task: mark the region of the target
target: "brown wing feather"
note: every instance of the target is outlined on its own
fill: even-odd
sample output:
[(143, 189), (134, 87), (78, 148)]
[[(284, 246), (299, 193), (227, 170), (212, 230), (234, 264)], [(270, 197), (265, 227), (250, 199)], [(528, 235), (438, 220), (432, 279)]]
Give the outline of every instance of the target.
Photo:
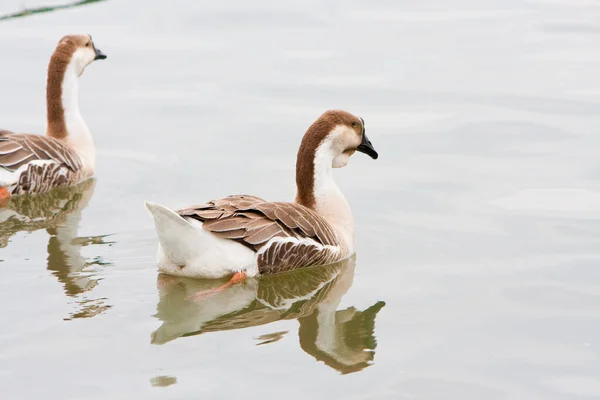
[(252, 245), (259, 245), (265, 243), (272, 238), (281, 234), (282, 230), (275, 221), (269, 224), (257, 229), (248, 230), (248, 234), (244, 238), (245, 241)]
[[(8, 187), (12, 195), (43, 193), (55, 187), (74, 184), (85, 178), (82, 161), (76, 152), (72, 150), (62, 142), (53, 138), (45, 136), (13, 133), (8, 131), (0, 131), (0, 168), (14, 172), (25, 166), (17, 178), (15, 183), (9, 183)], [(51, 162), (40, 164), (31, 163), (38, 160)]]
[(16, 170), (20, 167), (34, 160), (50, 160), (67, 166), (71, 171), (76, 172), (82, 168), (82, 164), (81, 160), (77, 154), (63, 143), (53, 138), (45, 136), (13, 133), (9, 131), (0, 130), (0, 167), (8, 170), (12, 172)]
[[(265, 273), (276, 272), (339, 261), (340, 251), (323, 246), (338, 246), (337, 237), (330, 225), (314, 211), (299, 204), (282, 202), (267, 202), (255, 196), (237, 195), (214, 200), (199, 206), (189, 207), (179, 211), (179, 215), (203, 221), (203, 228), (222, 238), (235, 240), (259, 253), (257, 258), (261, 272)], [(275, 242), (263, 251), (260, 250), (274, 237), (312, 240), (297, 242)]]

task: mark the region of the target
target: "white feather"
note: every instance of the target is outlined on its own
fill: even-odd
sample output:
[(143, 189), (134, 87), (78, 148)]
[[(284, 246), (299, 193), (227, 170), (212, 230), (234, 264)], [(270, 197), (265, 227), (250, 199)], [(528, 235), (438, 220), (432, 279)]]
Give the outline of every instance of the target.
[(349, 128), (341, 125), (332, 130), (328, 136), (324, 139), (317, 149), (314, 162), (314, 193), (316, 200), (316, 211), (335, 228), (337, 233), (339, 234), (350, 254), (354, 253), (354, 221), (351, 209), (345, 197), (335, 182), (333, 175), (333, 168), (336, 158), (341, 152), (338, 144), (343, 141), (340, 138), (346, 135), (356, 135), (353, 133), (348, 133)]
[(12, 172), (8, 170), (1, 168), (0, 169), (0, 187), (10, 187), (15, 184), (17, 183), (20, 174), (17, 173), (19, 170)]
[(311, 246), (315, 247), (319, 251), (326, 251), (340, 252), (341, 250), (339, 246), (324, 245), (311, 238), (305, 238), (287, 237), (275, 236), (268, 241), (257, 253), (257, 255), (260, 255), (267, 251), (272, 245), (279, 245), (287, 243), (291, 243), (294, 245), (300, 245)]
[(86, 65), (93, 61), (93, 53), (90, 57), (90, 50), (87, 48), (80, 48), (74, 54), (65, 72), (62, 84), (62, 104), (64, 111), (65, 124), (68, 132), (67, 143), (78, 152), (84, 164), (84, 168), (93, 170), (95, 167), (95, 149), (91, 133), (83, 118), (80, 113), (78, 96), (79, 92), (79, 78)]
[(183, 276), (195, 278), (220, 278), (242, 270), (250, 277), (258, 274), (258, 268), (256, 262), (256, 253), (243, 245), (232, 240), (220, 238), (202, 228), (202, 222), (192, 219), (184, 219), (173, 211), (161, 205), (149, 202), (145, 202), (146, 207), (153, 217), (160, 244), (157, 256), (160, 271), (172, 275)]

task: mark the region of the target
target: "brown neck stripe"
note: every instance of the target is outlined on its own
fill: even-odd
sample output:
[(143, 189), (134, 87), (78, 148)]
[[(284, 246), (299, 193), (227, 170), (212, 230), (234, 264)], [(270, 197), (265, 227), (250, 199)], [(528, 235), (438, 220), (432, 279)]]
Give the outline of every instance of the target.
[(65, 122), (63, 105), (62, 104), (62, 85), (67, 68), (72, 56), (76, 49), (76, 44), (70, 41), (62, 40), (59, 44), (52, 56), (49, 63), (48, 69), (46, 95), (47, 109), (47, 135), (57, 139), (62, 139), (66, 138), (68, 134)]

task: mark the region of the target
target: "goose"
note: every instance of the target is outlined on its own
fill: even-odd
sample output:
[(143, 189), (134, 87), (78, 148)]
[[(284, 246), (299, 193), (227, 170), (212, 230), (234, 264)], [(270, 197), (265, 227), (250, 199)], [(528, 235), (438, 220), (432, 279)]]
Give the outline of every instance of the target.
[(106, 55), (96, 47), (89, 34), (65, 35), (59, 42), (50, 59), (48, 68), (46, 94), (47, 112), (47, 127), (45, 136), (30, 134), (15, 133), (7, 130), (0, 130), (0, 199), (6, 200), (12, 196), (27, 194), (37, 194), (46, 192), (55, 187), (75, 185), (93, 176), (95, 167), (95, 150), (91, 134), (79, 111), (78, 100), (78, 81), (87, 66), (96, 60), (107, 59)]
[(365, 133), (365, 124), (363, 119), (343, 110), (329, 110), (322, 114), (307, 130), (301, 142), (296, 161), (296, 194), (294, 202), (270, 202), (251, 195), (233, 195), (175, 211), (156, 203), (146, 201), (145, 206), (152, 216), (159, 240), (157, 259), (159, 272), (170, 275), (209, 279), (232, 276), (225, 285), (198, 294), (197, 299), (209, 296), (249, 277), (292, 270), (305, 267), (331, 264), (345, 259), (354, 254), (355, 243), (353, 215), (348, 202), (333, 179), (332, 169), (344, 167), (356, 151), (364, 153), (376, 160), (379, 156)]

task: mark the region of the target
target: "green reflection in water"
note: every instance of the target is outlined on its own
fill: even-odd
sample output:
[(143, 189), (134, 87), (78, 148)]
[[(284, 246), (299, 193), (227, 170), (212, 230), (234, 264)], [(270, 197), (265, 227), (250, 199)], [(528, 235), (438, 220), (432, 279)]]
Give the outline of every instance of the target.
[(157, 376), (150, 379), (150, 382), (152, 386), (157, 387), (167, 387), (173, 385), (177, 383), (177, 378), (175, 377), (163, 375), (164, 376)]
[[(353, 307), (342, 310), (337, 310), (342, 298), (353, 284), (355, 257), (329, 266), (304, 269), (288, 273), (251, 279), (241, 284), (235, 285), (214, 296), (200, 300), (187, 299), (192, 294), (218, 285), (222, 282), (173, 277), (161, 274), (158, 278), (159, 300), (155, 317), (162, 321), (162, 325), (151, 334), (151, 343), (164, 344), (175, 339), (208, 333), (266, 325), (279, 320), (297, 319), (300, 325), (298, 333), (300, 347), (309, 355), (344, 374), (359, 371), (373, 364), (377, 343), (374, 335), (376, 314), (386, 305), (381, 301), (361, 312)], [(259, 336), (257, 345), (269, 344), (282, 339), (289, 332), (278, 331)]]
[(45, 229), (49, 236), (47, 250), (47, 268), (63, 285), (64, 292), (68, 297), (76, 299), (77, 310), (64, 320), (92, 317), (107, 310), (110, 306), (105, 304), (105, 298), (89, 299), (83, 295), (92, 290), (98, 283), (93, 274), (97, 267), (103, 267), (110, 264), (99, 257), (89, 260), (81, 255), (81, 248), (91, 245), (113, 243), (105, 241), (106, 236), (78, 237), (77, 233), (82, 213), (93, 194), (96, 180), (89, 179), (76, 186), (56, 188), (47, 193), (31, 196), (20, 196), (12, 197), (7, 204), (0, 209), (0, 248), (7, 247), (12, 236), (19, 232), (32, 232)]
[(67, 9), (90, 4), (99, 2), (107, 0), (83, 0), (72, 3), (64, 4), (52, 6), (46, 6), (31, 8), (25, 8), (20, 11), (13, 13), (0, 16), (0, 21), (24, 17), (32, 15), (41, 13), (45, 13), (59, 10), (63, 9)]

